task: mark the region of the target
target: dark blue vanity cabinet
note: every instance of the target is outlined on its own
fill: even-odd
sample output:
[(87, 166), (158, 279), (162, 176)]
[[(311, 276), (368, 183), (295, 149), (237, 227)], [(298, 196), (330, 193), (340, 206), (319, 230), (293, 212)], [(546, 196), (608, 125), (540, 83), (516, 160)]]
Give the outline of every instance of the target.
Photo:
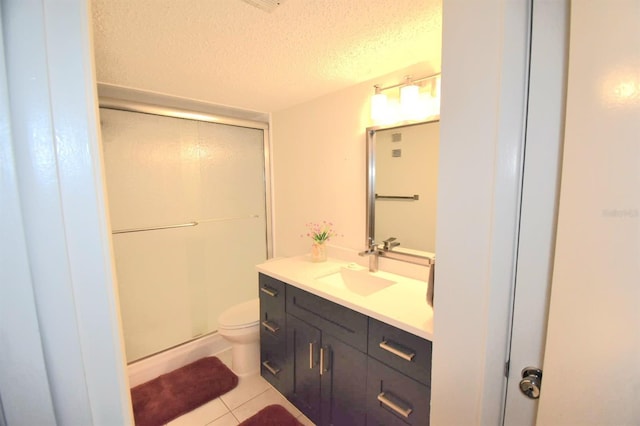
[(267, 380), (317, 425), (353, 426), (376, 425), (429, 425), (431, 361), (431, 342), (260, 273), (261, 356), (262, 376)]
[(294, 378), (293, 391), (290, 399), (304, 414), (318, 425), (341, 425), (364, 426), (366, 422), (366, 407), (365, 403), (367, 366), (366, 345), (367, 320), (366, 316), (292, 286), (288, 286), (286, 298), (288, 349), (294, 368)]
[(268, 276), (260, 274), (259, 278), (260, 316), (260, 323), (261, 375), (282, 394), (289, 399), (293, 383), (293, 371), (288, 359), (287, 348), (285, 305), (286, 284)]
[[(367, 409), (369, 416), (368, 425), (417, 425), (428, 424), (430, 409), (430, 392), (432, 343), (429, 341), (369, 317), (368, 344)], [(426, 403), (414, 403), (424, 399)]]

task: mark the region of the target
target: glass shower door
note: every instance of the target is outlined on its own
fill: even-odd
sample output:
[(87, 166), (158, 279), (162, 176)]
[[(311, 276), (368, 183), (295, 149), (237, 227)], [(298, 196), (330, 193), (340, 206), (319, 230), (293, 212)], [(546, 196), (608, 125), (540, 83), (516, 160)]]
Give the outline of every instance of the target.
[(228, 307), (257, 296), (255, 265), (267, 258), (267, 244), (264, 130), (100, 108), (106, 181), (127, 359), (131, 362), (180, 344), (216, 330), (218, 314)]

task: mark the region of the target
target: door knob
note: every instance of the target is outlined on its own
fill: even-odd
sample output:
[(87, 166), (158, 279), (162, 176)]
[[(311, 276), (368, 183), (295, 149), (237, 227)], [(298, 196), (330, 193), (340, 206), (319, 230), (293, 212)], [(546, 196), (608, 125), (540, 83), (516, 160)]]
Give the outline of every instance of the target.
[(519, 384), (521, 392), (531, 399), (538, 399), (540, 395), (541, 384), (542, 376), (542, 370), (534, 367), (527, 367), (522, 370), (522, 379)]

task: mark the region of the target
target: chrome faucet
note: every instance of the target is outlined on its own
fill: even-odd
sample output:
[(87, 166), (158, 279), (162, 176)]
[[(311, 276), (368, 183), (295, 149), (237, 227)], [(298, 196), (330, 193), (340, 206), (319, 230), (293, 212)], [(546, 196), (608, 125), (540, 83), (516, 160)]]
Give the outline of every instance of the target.
[(395, 237), (391, 237), (383, 241), (383, 250), (388, 251), (392, 250), (392, 248), (400, 245), (400, 242), (396, 242), (395, 243), (396, 239)]
[(379, 249), (376, 243), (371, 239), (369, 239), (369, 244), (368, 248), (364, 251), (357, 253), (361, 256), (369, 256), (369, 272), (377, 272), (378, 270)]

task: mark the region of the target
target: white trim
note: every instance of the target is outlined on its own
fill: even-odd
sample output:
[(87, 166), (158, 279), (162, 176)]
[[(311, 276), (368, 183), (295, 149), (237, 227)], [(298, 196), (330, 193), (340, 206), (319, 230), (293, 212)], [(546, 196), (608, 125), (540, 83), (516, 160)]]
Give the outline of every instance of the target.
[(100, 98), (112, 98), (122, 100), (154, 105), (161, 105), (166, 107), (173, 108), (204, 112), (213, 115), (260, 122), (269, 122), (270, 118), (269, 114), (263, 112), (247, 110), (229, 106), (214, 104), (194, 99), (179, 97), (178, 96), (127, 87), (103, 82), (99, 82), (97, 86), (98, 93)]
[(56, 0), (2, 1), (3, 25), (13, 138), (15, 166), (27, 252), (45, 364), (57, 424), (110, 424), (127, 425), (133, 423), (128, 389), (110, 244), (110, 237), (103, 186), (95, 88), (88, 2), (82, 0), (66, 1), (63, 8)]
[(0, 8), (0, 207), (0, 284), (0, 338), (2, 345), (0, 352), (0, 425), (25, 424), (55, 424), (56, 421), (46, 368), (37, 315), (23, 223), (12, 141), (10, 101), (9, 97), (3, 34), (2, 8)]
[(151, 104), (120, 99), (107, 97), (99, 97), (99, 107), (104, 108), (132, 112), (143, 113), (168, 117), (230, 125), (255, 129), (268, 130), (268, 123), (230, 117), (219, 115), (215, 115), (205, 112), (161, 105)]
[(438, 184), (436, 253), (438, 258), (435, 280), (434, 319), (434, 340), (432, 372), (432, 400), (431, 423), (437, 425), (495, 425), (501, 423), (505, 381), (504, 376), (516, 249), (526, 97), (529, 0), (499, 0), (488, 2), (469, 2), (465, 0), (448, 0), (443, 3), (443, 33), (441, 135)]
[(204, 357), (212, 356), (231, 348), (231, 345), (221, 336), (217, 333), (213, 333), (203, 337), (133, 363), (129, 364), (128, 368), (129, 384), (133, 387), (148, 381), (162, 374), (167, 373)]

